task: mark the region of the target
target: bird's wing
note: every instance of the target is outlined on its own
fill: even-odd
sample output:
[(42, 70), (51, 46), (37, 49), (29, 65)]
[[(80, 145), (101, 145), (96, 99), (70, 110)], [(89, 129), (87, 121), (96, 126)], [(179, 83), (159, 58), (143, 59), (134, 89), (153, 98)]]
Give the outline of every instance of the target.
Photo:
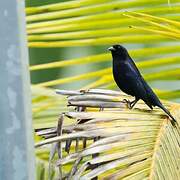
[(130, 58), (129, 57), (128, 66), (129, 71), (128, 75), (129, 77), (127, 78), (129, 83), (131, 83), (130, 87), (133, 92), (132, 92), (136, 98), (142, 99), (152, 110), (152, 105), (156, 105), (154, 104), (159, 103), (159, 99), (158, 98), (152, 90), (151, 88), (146, 82), (142, 76), (140, 72), (136, 66), (136, 65), (132, 59)]
[(131, 94), (140, 99), (143, 99), (144, 101), (148, 101), (148, 95), (146, 87), (146, 85), (148, 86), (147, 84), (141, 75), (139, 71), (135, 65), (136, 68), (133, 67), (131, 63), (127, 66), (129, 66), (129, 72), (126, 73), (126, 76), (129, 88), (132, 91)]
[(128, 93), (134, 96), (135, 96), (136, 99), (142, 99), (152, 110), (152, 106), (153, 104), (151, 102), (149, 95), (151, 96), (151, 94), (149, 94), (146, 88), (146, 84), (148, 84), (143, 80), (142, 76), (136, 76), (136, 74), (130, 74), (128, 78), (129, 88), (131, 92)]
[(144, 79), (145, 78), (142, 78), (143, 84), (146, 91), (147, 97), (148, 95), (148, 101), (152, 104), (150, 105), (156, 106), (160, 106), (161, 104), (160, 100), (159, 99), (148, 84), (146, 82)]
[(128, 62), (133, 70), (134, 72), (135, 70), (135, 73), (141, 76), (141, 74), (136, 65), (130, 56), (129, 57), (129, 61)]
[(130, 74), (126, 75), (128, 76), (128, 81), (130, 88), (133, 92), (133, 95), (140, 98), (142, 97), (139, 97), (143, 95), (144, 97), (146, 94), (146, 89), (145, 89), (140, 76), (136, 76), (135, 74)]

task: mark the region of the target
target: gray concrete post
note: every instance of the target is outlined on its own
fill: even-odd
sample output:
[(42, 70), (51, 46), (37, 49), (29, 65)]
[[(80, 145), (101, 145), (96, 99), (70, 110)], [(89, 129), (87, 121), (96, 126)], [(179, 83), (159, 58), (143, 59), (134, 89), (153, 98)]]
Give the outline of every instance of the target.
[(24, 0), (1, 0), (0, 3), (0, 180), (31, 180), (35, 179), (34, 157), (34, 153), (32, 133), (32, 119), (31, 115), (30, 94), (30, 83), (28, 65), (28, 57), (26, 37), (25, 28), (25, 23)]

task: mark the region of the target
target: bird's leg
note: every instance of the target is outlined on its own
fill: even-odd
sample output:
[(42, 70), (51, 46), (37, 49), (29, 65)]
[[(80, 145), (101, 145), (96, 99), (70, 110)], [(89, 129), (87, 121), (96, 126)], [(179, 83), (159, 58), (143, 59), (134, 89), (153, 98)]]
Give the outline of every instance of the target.
[(140, 99), (135, 99), (134, 101), (130, 102), (130, 109), (132, 109), (138, 101)]
[(137, 103), (139, 99), (136, 99), (132, 101), (130, 101), (126, 99), (122, 100), (126, 103), (127, 103), (128, 108), (131, 109), (133, 108), (136, 103)]

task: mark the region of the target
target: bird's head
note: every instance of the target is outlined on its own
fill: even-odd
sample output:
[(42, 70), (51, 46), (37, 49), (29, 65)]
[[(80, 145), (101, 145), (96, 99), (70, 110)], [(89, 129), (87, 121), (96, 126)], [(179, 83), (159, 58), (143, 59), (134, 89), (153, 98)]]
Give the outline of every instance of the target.
[(118, 56), (120, 58), (125, 60), (127, 56), (128, 57), (129, 56), (127, 51), (126, 48), (122, 47), (124, 46), (118, 45), (114, 45), (108, 48), (109, 51), (111, 51), (112, 55), (113, 56)]

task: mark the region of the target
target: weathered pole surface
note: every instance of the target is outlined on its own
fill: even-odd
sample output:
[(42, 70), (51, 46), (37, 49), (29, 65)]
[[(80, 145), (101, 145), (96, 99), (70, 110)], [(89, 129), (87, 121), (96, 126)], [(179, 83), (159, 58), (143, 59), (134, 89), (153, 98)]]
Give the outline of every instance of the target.
[(30, 99), (30, 81), (28, 67), (28, 54), (26, 38), (25, 27), (25, 13), (24, 0), (19, 0), (15, 1), (9, 0), (1, 0), (0, 3), (0, 72), (0, 180), (31, 180), (35, 179), (34, 157), (34, 153), (32, 131), (32, 121)]

